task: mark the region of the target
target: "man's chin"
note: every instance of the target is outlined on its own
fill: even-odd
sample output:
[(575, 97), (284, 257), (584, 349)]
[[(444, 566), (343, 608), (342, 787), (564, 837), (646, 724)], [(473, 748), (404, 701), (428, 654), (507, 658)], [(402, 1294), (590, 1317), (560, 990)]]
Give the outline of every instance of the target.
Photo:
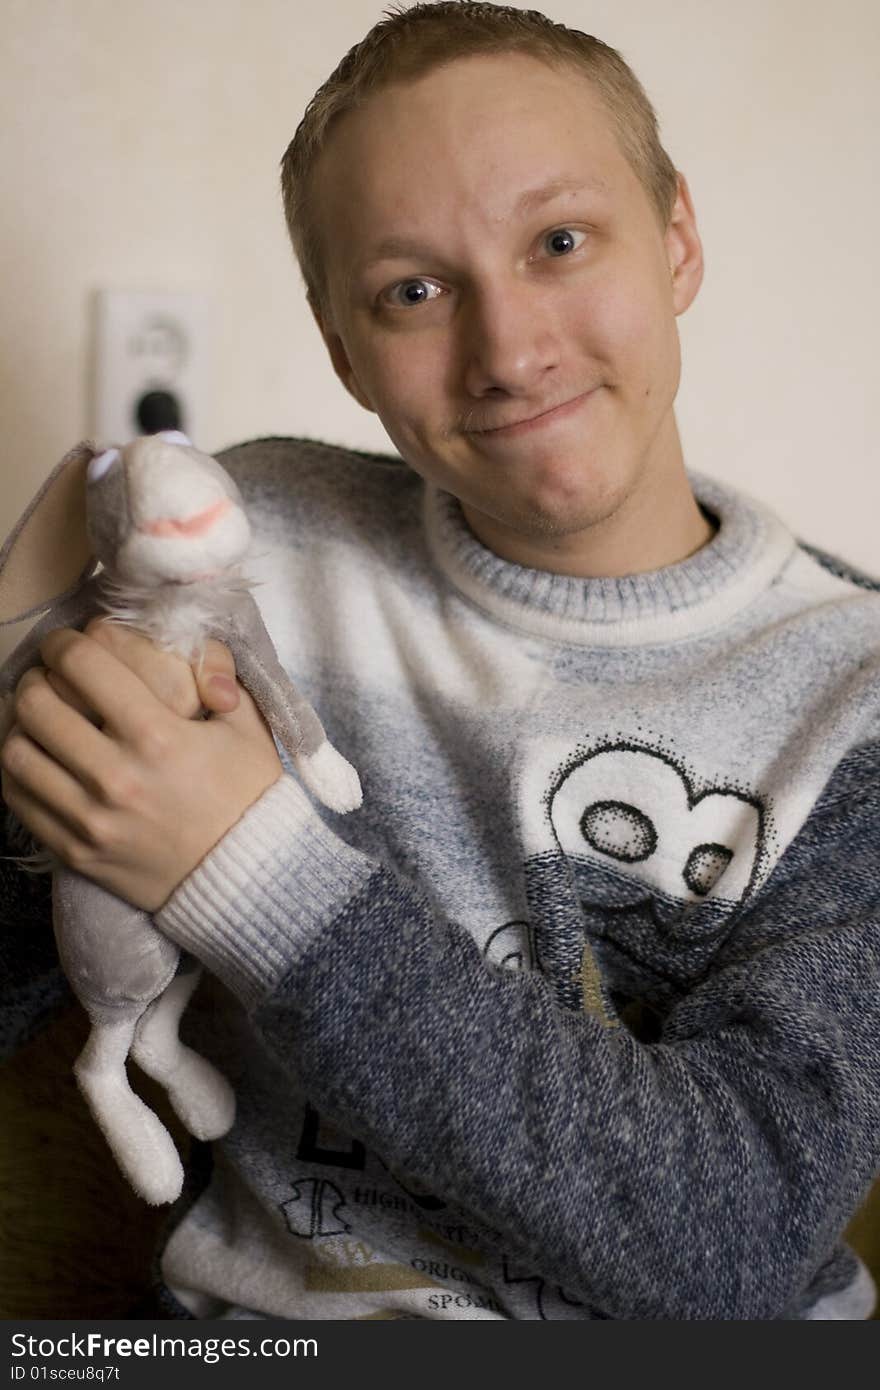
[(601, 504), (595, 501), (590, 506), (581, 500), (579, 505), (551, 506), (546, 501), (539, 505), (525, 503), (517, 507), (493, 508), (491, 513), (462, 503), (463, 514), (470, 528), (480, 541), (496, 554), (527, 566), (545, 567), (537, 556), (567, 552), (573, 544), (579, 551), (592, 533), (597, 534), (616, 512), (621, 499), (614, 498)]
[[(503, 506), (499, 507), (495, 498), (493, 506), (482, 509), (484, 516), (492, 527), (502, 528), (524, 539), (564, 538), (585, 533), (609, 520), (617, 511), (626, 495), (612, 489), (585, 497), (582, 489), (565, 491), (550, 495), (535, 495), (521, 499), (506, 498)], [(465, 515), (478, 509), (462, 504)]]

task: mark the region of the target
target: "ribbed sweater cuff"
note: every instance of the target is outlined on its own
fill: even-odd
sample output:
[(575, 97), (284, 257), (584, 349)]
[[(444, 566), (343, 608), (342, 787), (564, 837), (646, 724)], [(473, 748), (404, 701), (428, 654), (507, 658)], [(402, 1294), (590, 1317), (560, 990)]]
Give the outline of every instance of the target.
[(159, 929), (198, 959), (250, 1008), (275, 989), (319, 931), (329, 925), (377, 867), (366, 856), (345, 844), (324, 824), (293, 777), (284, 774), (242, 817), (179, 886), (154, 917)]

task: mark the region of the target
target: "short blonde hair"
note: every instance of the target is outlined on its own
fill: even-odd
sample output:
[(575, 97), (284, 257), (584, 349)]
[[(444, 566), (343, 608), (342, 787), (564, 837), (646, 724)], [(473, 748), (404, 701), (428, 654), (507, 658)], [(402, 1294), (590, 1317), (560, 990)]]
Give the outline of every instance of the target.
[(590, 80), (609, 113), (622, 150), (653, 203), (663, 229), (668, 225), (677, 193), (677, 173), (661, 143), (655, 112), (641, 84), (619, 53), (596, 38), (553, 21), (537, 11), (468, 0), (442, 0), (386, 10), (382, 19), (349, 51), (309, 103), (281, 162), (281, 186), (288, 231), (311, 299), (320, 306), (325, 290), (319, 235), (310, 214), (310, 185), (312, 173), (332, 125), (343, 115), (363, 105), (374, 93), (396, 82), (414, 80), (458, 58), (478, 54), (524, 52), (550, 64), (565, 64), (582, 72)]

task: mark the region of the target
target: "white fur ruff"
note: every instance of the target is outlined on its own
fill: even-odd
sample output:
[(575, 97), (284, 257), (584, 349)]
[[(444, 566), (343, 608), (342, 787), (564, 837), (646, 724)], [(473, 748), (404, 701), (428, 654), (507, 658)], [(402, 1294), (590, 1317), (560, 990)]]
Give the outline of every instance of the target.
[(187, 584), (170, 583), (155, 587), (121, 583), (103, 576), (103, 591), (100, 601), (109, 620), (136, 629), (163, 649), (174, 652), (190, 662), (203, 656), (205, 641), (211, 633), (227, 627), (241, 597), (253, 587), (253, 583), (235, 569), (212, 578)]

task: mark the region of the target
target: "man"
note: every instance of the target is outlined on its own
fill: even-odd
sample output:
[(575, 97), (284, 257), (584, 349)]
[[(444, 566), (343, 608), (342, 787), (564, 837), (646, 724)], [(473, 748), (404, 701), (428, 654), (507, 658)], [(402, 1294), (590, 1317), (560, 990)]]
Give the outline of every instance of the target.
[(286, 773), (248, 697), (200, 695), (216, 717), (191, 723), (153, 695), (164, 660), (131, 635), (53, 633), (42, 649), (47, 670), (26, 677), (2, 757), (7, 802), (64, 859), (140, 906), (225, 986), (198, 1042), (231, 1072), (240, 1112), (207, 1186), (168, 1242), (161, 1266), (180, 1313), (302, 1317), (837, 1318), (869, 1316), (875, 1290), (839, 1235), (878, 1167), (878, 923), (873, 901), (880, 605), (868, 585), (799, 547), (775, 518), (717, 482), (687, 476), (673, 410), (680, 365), (675, 321), (699, 290), (702, 255), (687, 185), (665, 158), (645, 96), (619, 57), (592, 39), (504, 6), (437, 4), (386, 19), (346, 58), (312, 103), (283, 164), (286, 211), (317, 321), (342, 384), (381, 419), (407, 466), (274, 440), (229, 453), (270, 550), (262, 602), (283, 658), (364, 780), (364, 809), (343, 821), (323, 820)]

